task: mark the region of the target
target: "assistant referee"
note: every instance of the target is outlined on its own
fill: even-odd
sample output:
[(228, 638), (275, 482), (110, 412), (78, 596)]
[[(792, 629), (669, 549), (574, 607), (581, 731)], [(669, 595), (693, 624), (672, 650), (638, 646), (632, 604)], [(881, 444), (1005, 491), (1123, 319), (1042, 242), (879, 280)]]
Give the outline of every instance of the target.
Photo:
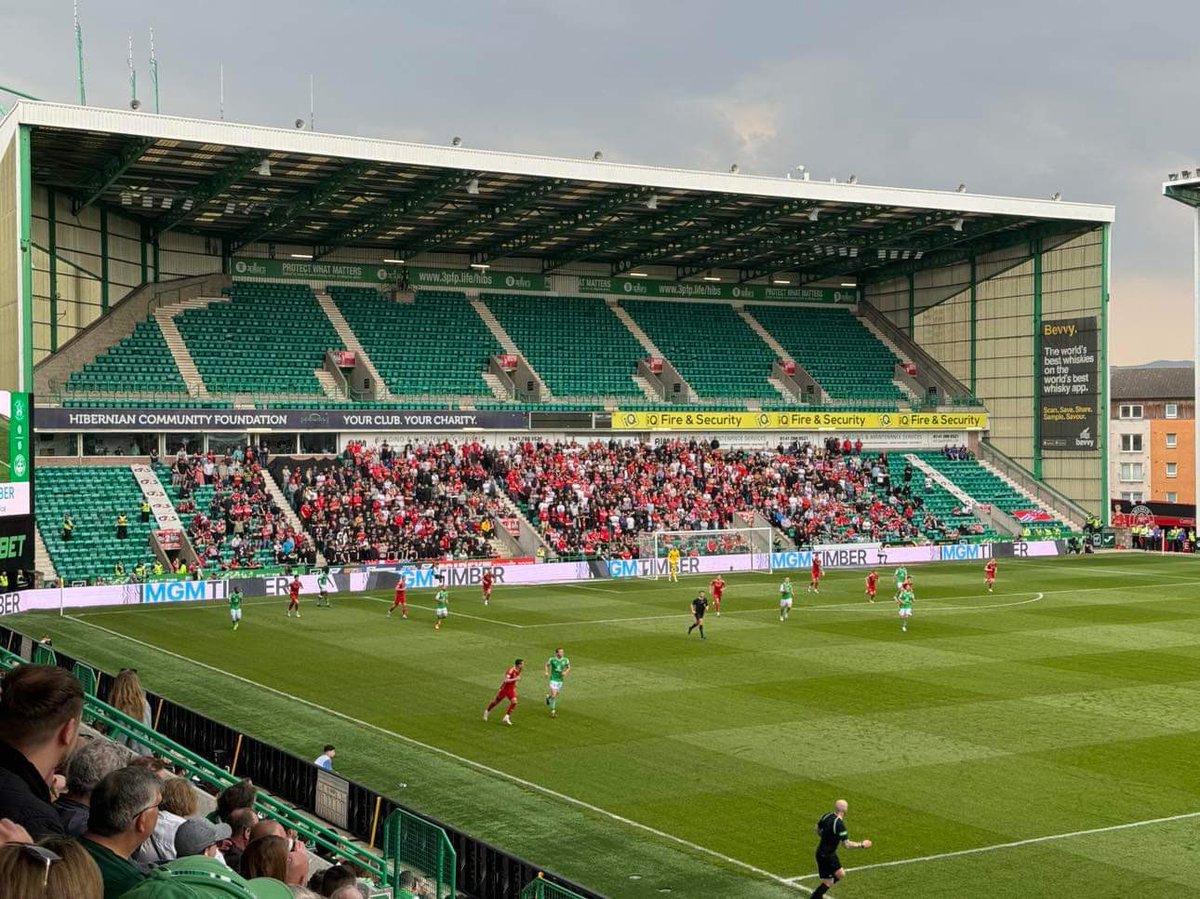
[(815, 855), (821, 884), (812, 894), (813, 899), (820, 899), (839, 881), (845, 877), (845, 873), (837, 854), (839, 846), (849, 849), (871, 848), (872, 842), (868, 839), (858, 842), (850, 841), (844, 819), (849, 807), (845, 800), (836, 800), (834, 811), (823, 816), (816, 825), (816, 830), (819, 836), (819, 843)]

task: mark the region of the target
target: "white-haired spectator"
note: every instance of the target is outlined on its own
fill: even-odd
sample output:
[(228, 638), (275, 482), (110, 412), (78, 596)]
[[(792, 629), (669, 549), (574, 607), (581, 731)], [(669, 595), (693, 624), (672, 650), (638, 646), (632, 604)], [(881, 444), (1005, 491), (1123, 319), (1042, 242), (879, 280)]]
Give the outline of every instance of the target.
[(109, 774), (125, 765), (128, 752), (107, 739), (92, 739), (80, 746), (69, 759), (66, 770), (66, 793), (59, 797), (54, 804), (58, 812), (66, 834), (73, 837), (81, 836), (87, 829), (90, 807), (91, 794), (99, 782)]

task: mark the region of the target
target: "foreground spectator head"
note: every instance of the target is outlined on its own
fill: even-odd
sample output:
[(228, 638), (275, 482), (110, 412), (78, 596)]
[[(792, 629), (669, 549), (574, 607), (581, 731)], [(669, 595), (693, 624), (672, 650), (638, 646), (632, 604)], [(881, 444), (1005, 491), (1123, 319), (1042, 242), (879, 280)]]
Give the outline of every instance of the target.
[(304, 886), (294, 885), (288, 885), (294, 899), (323, 899), (320, 893)]
[(67, 671), (52, 666), (22, 665), (8, 672), (0, 683), (0, 813), (22, 826), (35, 838), (64, 834), (58, 812), (49, 804), (50, 792), (46, 783), (76, 745), (83, 706), (83, 688)]
[(146, 701), (146, 694), (135, 669), (123, 669), (114, 679), (109, 695), (109, 704), (130, 717), (140, 721)]
[(171, 861), (157, 868), (136, 888), (125, 894), (121, 899), (293, 899), (293, 892), (281, 881), (268, 879), (245, 879), (216, 859), (199, 856), (191, 856)]
[(275, 836), (283, 838), (287, 836), (285, 828), (279, 822), (272, 819), (262, 819), (251, 829), (250, 838), (253, 841), (268, 836)]
[(253, 809), (247, 808), (236, 809), (229, 815), (228, 822), (232, 830), (231, 842), (243, 850), (252, 838), (252, 831), (259, 822), (258, 815)]
[(144, 768), (152, 773), (161, 780), (166, 780), (175, 776), (162, 759), (152, 755), (141, 755), (133, 758), (128, 764), (133, 767), (140, 767)]
[(189, 781), (180, 777), (173, 777), (161, 783), (162, 799), (160, 805), (161, 809), (184, 818), (194, 817), (198, 811), (198, 798), (195, 790)]
[(288, 841), (282, 836), (263, 836), (251, 841), (242, 855), (241, 864), (241, 874), (247, 878), (268, 877), (285, 883), (288, 872)]
[(100, 870), (89, 854), (76, 842), (62, 838), (50, 838), (37, 845), (12, 843), (0, 847), (0, 882), (3, 886), (3, 896), (16, 898), (33, 897), (40, 899), (102, 899), (104, 891)]
[(226, 788), (217, 797), (217, 813), (221, 820), (226, 820), (235, 809), (244, 808), (253, 808), (257, 798), (257, 791), (250, 779), (244, 779)]
[(174, 843), (177, 858), (183, 858), (189, 856), (207, 856), (211, 858), (219, 858), (218, 844), (230, 837), (232, 828), (227, 824), (215, 824), (203, 818), (191, 818), (179, 826), (175, 834)]
[(342, 888), (348, 886), (354, 886), (357, 882), (356, 872), (344, 864), (334, 864), (323, 872), (320, 889), (321, 894), (326, 897), (331, 897)]
[(91, 795), (96, 786), (105, 776), (122, 767), (126, 752), (106, 739), (95, 739), (82, 744), (71, 756), (66, 769), (66, 793), (55, 804), (67, 836), (81, 836), (87, 829), (90, 807)]
[(367, 894), (363, 887), (355, 883), (355, 884), (344, 886), (329, 894), (330, 899), (367, 899)]
[(153, 833), (159, 817), (158, 806), (162, 799), (159, 780), (145, 768), (125, 767), (109, 774), (97, 785), (92, 795), (88, 830), (81, 841), (100, 869), (107, 897), (116, 897), (137, 886), (145, 877), (131, 859), (135, 852)]

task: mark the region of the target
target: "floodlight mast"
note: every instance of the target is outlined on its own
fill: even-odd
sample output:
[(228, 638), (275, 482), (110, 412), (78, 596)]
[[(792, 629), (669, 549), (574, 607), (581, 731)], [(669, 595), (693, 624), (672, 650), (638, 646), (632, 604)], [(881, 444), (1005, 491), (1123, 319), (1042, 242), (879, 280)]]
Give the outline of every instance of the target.
[[(1182, 172), (1183, 178), (1173, 174), (1163, 185), (1163, 194), (1192, 208), (1194, 236), (1193, 244), (1194, 314), (1194, 339), (1193, 354), (1194, 376), (1193, 410), (1193, 429), (1200, 423), (1200, 417), (1196, 413), (1196, 401), (1200, 399), (1200, 167), (1193, 172)], [(1194, 433), (1194, 475), (1193, 502), (1200, 504), (1200, 436), (1200, 430)]]

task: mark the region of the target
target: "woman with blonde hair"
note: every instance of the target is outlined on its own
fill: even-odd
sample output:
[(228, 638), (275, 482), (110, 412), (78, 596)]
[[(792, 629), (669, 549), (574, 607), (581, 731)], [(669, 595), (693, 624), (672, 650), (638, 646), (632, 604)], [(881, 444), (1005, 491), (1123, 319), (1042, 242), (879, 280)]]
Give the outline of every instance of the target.
[(153, 832), (134, 855), (134, 860), (149, 866), (156, 866), (176, 858), (175, 836), (180, 826), (189, 818), (198, 815), (198, 798), (195, 790), (189, 781), (180, 777), (172, 777), (162, 782), (158, 819)]
[[(147, 697), (138, 677), (137, 669), (124, 669), (115, 677), (108, 699), (109, 704), (127, 716), (139, 721), (147, 728), (151, 728), (151, 712)], [(113, 734), (112, 738), (117, 744), (127, 746), (137, 755), (148, 755), (151, 751), (149, 747), (124, 734)]]
[(103, 881), (97, 864), (80, 844), (67, 838), (49, 838), (37, 844), (11, 843), (0, 846), (0, 881), (5, 899), (103, 899), (104, 891)]

